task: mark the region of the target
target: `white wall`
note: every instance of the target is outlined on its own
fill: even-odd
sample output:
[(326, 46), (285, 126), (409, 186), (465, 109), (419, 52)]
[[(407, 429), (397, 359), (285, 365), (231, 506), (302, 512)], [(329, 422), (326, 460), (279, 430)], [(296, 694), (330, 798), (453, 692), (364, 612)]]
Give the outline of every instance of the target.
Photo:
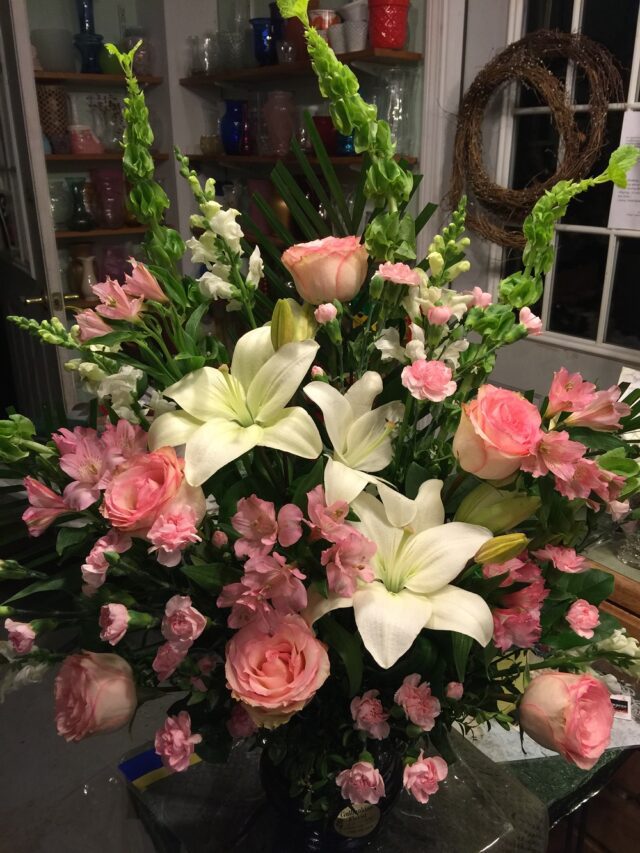
[[(67, 29), (73, 34), (78, 32), (78, 19), (74, 0), (27, 0), (30, 29), (36, 29), (53, 27)], [(119, 41), (121, 34), (121, 22), (126, 26), (132, 26), (137, 24), (136, 0), (94, 0), (95, 31), (102, 35), (106, 41)], [(155, 5), (157, 0), (147, 0), (147, 6)]]

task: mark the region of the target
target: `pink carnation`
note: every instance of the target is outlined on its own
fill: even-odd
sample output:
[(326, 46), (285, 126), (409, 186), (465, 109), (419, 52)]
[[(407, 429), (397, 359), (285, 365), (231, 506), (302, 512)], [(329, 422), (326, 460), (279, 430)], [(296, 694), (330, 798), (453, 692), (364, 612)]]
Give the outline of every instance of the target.
[(114, 646), (125, 636), (128, 627), (129, 615), (127, 608), (123, 604), (117, 603), (110, 603), (102, 606), (100, 611), (99, 624), (101, 629), (100, 639)]
[(321, 377), (326, 376), (326, 374), (324, 370), (321, 366), (317, 365), (313, 365), (310, 372), (313, 379), (317, 379)]
[(425, 731), (430, 731), (435, 726), (435, 719), (440, 713), (441, 708), (439, 700), (431, 694), (431, 690), (427, 682), (420, 683), (420, 675), (416, 673), (405, 677), (403, 683), (394, 696), (394, 701), (402, 707), (410, 722)]
[(570, 440), (569, 435), (566, 431), (554, 431), (543, 434), (533, 454), (525, 458), (520, 465), (521, 469), (530, 473), (536, 478), (551, 473), (561, 480), (569, 481), (575, 475), (577, 463), (584, 457), (587, 448), (582, 443)]
[(429, 324), (437, 326), (446, 324), (452, 316), (452, 310), (446, 306), (433, 306), (428, 309), (427, 316)]
[(550, 590), (545, 587), (544, 579), (540, 577), (517, 591), (508, 594), (503, 597), (503, 604), (510, 608), (517, 608), (528, 611), (539, 611), (545, 599), (549, 596)]
[(321, 557), (322, 565), (326, 567), (328, 584), (330, 590), (343, 597), (350, 597), (355, 593), (358, 580), (369, 583), (376, 577), (369, 563), (377, 551), (377, 545), (355, 530), (352, 530), (330, 548), (322, 552)]
[(404, 768), (403, 781), (404, 788), (420, 803), (426, 804), (430, 796), (438, 792), (439, 784), (448, 776), (448, 766), (445, 760), (438, 756), (426, 758), (423, 757), (423, 751), (421, 750), (418, 759), (412, 764)]
[(164, 726), (155, 733), (155, 752), (161, 757), (164, 766), (175, 772), (180, 772), (185, 770), (189, 767), (191, 755), (193, 754), (195, 745), (202, 741), (201, 735), (191, 733), (191, 718), (187, 711), (182, 711), (176, 716), (167, 717)]
[(596, 392), (588, 403), (582, 407), (573, 409), (573, 413), (566, 419), (566, 424), (575, 427), (581, 426), (600, 431), (617, 430), (621, 428), (620, 419), (630, 414), (631, 409), (627, 404), (619, 401), (621, 392), (619, 386), (615, 385), (606, 390)]
[(419, 359), (404, 367), (401, 376), (402, 385), (408, 389), (413, 397), (420, 400), (429, 400), (433, 402), (440, 402), (455, 393), (457, 386), (456, 382), (452, 381), (452, 371), (444, 362), (433, 360)]
[(482, 291), (482, 290), (479, 286), (475, 286), (472, 291), (473, 300), (471, 303), (471, 307), (487, 308), (492, 302), (492, 297), (491, 293)]
[(460, 682), (452, 681), (447, 684), (445, 690), (445, 694), (447, 698), (453, 700), (458, 701), (462, 698), (464, 690), (463, 684)]
[(549, 399), (546, 414), (549, 417), (561, 412), (572, 412), (583, 408), (592, 402), (595, 397), (596, 386), (592, 383), (584, 381), (579, 373), (571, 374), (564, 367), (554, 374), (549, 393)]
[(156, 674), (159, 682), (167, 680), (176, 670), (186, 656), (190, 647), (191, 643), (173, 643), (167, 642), (159, 647), (152, 663), (152, 668)]
[(143, 298), (130, 298), (121, 285), (116, 281), (108, 279), (104, 282), (92, 286), (92, 290), (99, 299), (101, 304), (97, 306), (96, 310), (99, 315), (108, 319), (132, 322), (136, 322), (143, 307)]
[(586, 558), (578, 555), (575, 549), (562, 546), (546, 545), (545, 548), (533, 552), (535, 557), (541, 560), (553, 562), (554, 567), (560, 571), (568, 573), (578, 573), (586, 570), (588, 567)]
[(566, 619), (574, 632), (583, 638), (590, 639), (594, 636), (594, 630), (600, 623), (600, 616), (598, 608), (583, 599), (577, 599), (570, 607), (566, 615)]
[(532, 313), (529, 307), (523, 307), (519, 313), (519, 323), (526, 327), (528, 335), (534, 336), (538, 336), (542, 334), (542, 322), (540, 318)]
[(503, 563), (487, 564), (483, 565), (482, 570), (484, 578), (489, 578), (505, 574), (506, 576), (500, 584), (501, 587), (509, 586), (515, 583), (528, 583), (536, 580), (542, 577), (540, 567), (528, 560), (526, 552), (524, 554)]
[(344, 523), (349, 511), (349, 505), (346, 501), (340, 500), (329, 506), (326, 505), (324, 487), (319, 485), (307, 493), (309, 523), (316, 538), (319, 536), (329, 541), (336, 542), (343, 537), (350, 528)]
[(174, 567), (180, 562), (182, 551), (191, 544), (202, 541), (195, 526), (196, 514), (192, 508), (178, 506), (175, 510), (159, 515), (148, 532), (146, 538), (152, 545), (148, 553), (156, 553), (159, 564), (169, 567)]
[(30, 623), (25, 623), (6, 618), (4, 626), (8, 634), (8, 639), (14, 652), (19, 655), (27, 654), (32, 650), (35, 640), (36, 634)]
[(240, 703), (235, 703), (233, 707), (229, 718), (226, 724), (227, 729), (233, 738), (245, 738), (250, 736), (256, 732), (258, 728), (248, 713), (244, 705)]
[(493, 610), (494, 632), (493, 639), (496, 647), (502, 651), (507, 651), (513, 646), (520, 648), (531, 648), (540, 638), (541, 634), (540, 613), (539, 609), (525, 610), (518, 608), (504, 608)]
[(421, 281), (420, 273), (416, 270), (403, 263), (391, 263), (387, 262), (379, 266), (376, 274), (388, 281), (398, 284), (402, 284), (410, 286), (416, 286), (420, 285)]
[(315, 319), (320, 325), (324, 325), (335, 320), (337, 316), (337, 308), (331, 303), (323, 303), (314, 310), (314, 315)]
[(205, 616), (192, 606), (191, 597), (176, 595), (169, 599), (165, 607), (165, 612), (161, 626), (162, 634), (169, 643), (192, 644), (202, 633), (206, 629), (207, 621)]
[(84, 592), (89, 595), (93, 594), (98, 588), (104, 584), (109, 564), (105, 556), (105, 552), (125, 553), (133, 544), (131, 537), (116, 530), (112, 530), (104, 536), (97, 540), (81, 568), (82, 576), (85, 585)]
[(340, 787), (342, 797), (354, 804), (370, 803), (375, 805), (385, 794), (385, 787), (383, 779), (380, 773), (370, 762), (361, 761), (356, 763), (349, 769), (344, 770), (336, 776), (336, 784)]
[(379, 740), (386, 738), (390, 732), (390, 727), (388, 723), (389, 714), (385, 712), (382, 704), (378, 698), (379, 690), (369, 690), (360, 697), (355, 696), (350, 705), (350, 709), (355, 729), (366, 733), (369, 737)]
[(59, 517), (71, 511), (64, 498), (39, 481), (29, 476), (23, 480), (30, 506), (24, 512), (21, 519), (26, 523), (30, 537), (38, 537)]

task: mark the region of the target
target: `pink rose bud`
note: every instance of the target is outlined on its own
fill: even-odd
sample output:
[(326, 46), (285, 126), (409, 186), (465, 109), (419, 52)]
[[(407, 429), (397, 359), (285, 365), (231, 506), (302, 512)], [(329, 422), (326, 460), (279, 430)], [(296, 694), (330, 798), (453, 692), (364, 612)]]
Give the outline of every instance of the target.
[(228, 543), (228, 537), (226, 533), (220, 530), (214, 532), (212, 539), (212, 544), (217, 548), (221, 549), (225, 547)]
[(423, 751), (421, 750), (418, 759), (412, 764), (404, 768), (403, 781), (404, 788), (420, 803), (426, 804), (430, 796), (438, 792), (439, 784), (448, 776), (448, 766), (445, 760), (438, 756), (426, 758), (423, 757)]
[(311, 374), (312, 378), (316, 379), (320, 377), (326, 376), (324, 369), (318, 365), (313, 365), (311, 369)]
[(594, 636), (594, 630), (600, 623), (600, 616), (598, 608), (583, 599), (577, 599), (570, 607), (566, 615), (566, 619), (574, 632), (583, 638), (590, 639)]
[(394, 696), (394, 700), (404, 711), (409, 721), (424, 731), (430, 731), (435, 726), (435, 718), (440, 714), (441, 708), (439, 700), (431, 694), (431, 689), (426, 682), (420, 683), (420, 675), (415, 673), (405, 677), (403, 683)]
[(388, 722), (389, 714), (384, 711), (381, 701), (377, 697), (380, 691), (374, 690), (369, 690), (360, 697), (355, 697), (350, 704), (350, 708), (355, 730), (364, 731), (370, 738), (381, 740), (389, 736), (390, 729)]
[(124, 605), (117, 603), (110, 603), (102, 606), (100, 611), (99, 624), (102, 629), (100, 635), (101, 640), (110, 643), (112, 646), (117, 644), (125, 635), (127, 631), (129, 619), (129, 614), (127, 609)]
[(8, 638), (14, 652), (19, 655), (27, 654), (32, 651), (36, 634), (30, 623), (23, 623), (7, 618), (5, 621), (4, 626), (8, 634)]
[(191, 733), (191, 718), (187, 711), (182, 711), (176, 716), (167, 717), (164, 726), (156, 732), (154, 745), (156, 753), (161, 757), (164, 766), (175, 772), (182, 772), (189, 767), (191, 756), (194, 752), (194, 746), (202, 741), (202, 735)]
[(362, 761), (356, 763), (349, 769), (344, 770), (336, 776), (336, 783), (341, 789), (342, 798), (349, 800), (353, 804), (360, 804), (367, 803), (376, 804), (385, 794), (385, 786), (381, 774), (370, 762)]
[(519, 393), (484, 384), (479, 390), (476, 399), (462, 406), (463, 411), (453, 442), (453, 451), (462, 469), (482, 479), (499, 480), (507, 477), (518, 469), (525, 458), (535, 453), (538, 444), (542, 437), (540, 412)]
[(450, 308), (446, 306), (434, 306), (428, 309), (427, 316), (428, 322), (432, 325), (443, 325), (447, 323), (452, 315), (452, 312)]
[(314, 316), (317, 322), (321, 325), (334, 321), (337, 316), (337, 308), (331, 303), (323, 303), (314, 310)]
[(475, 307), (485, 308), (490, 305), (492, 301), (491, 293), (482, 291), (481, 287), (475, 286), (472, 291), (473, 300), (470, 306)]
[(532, 313), (529, 307), (523, 307), (519, 313), (519, 320), (520, 324), (524, 325), (529, 335), (534, 336), (538, 336), (542, 334), (542, 323), (541, 319)]
[(137, 704), (137, 699), (132, 669), (124, 659), (114, 654), (97, 654), (88, 651), (66, 657), (55, 680), (55, 711), (57, 732), (68, 741), (79, 741), (92, 734), (114, 731), (128, 724), (133, 717)]
[(445, 693), (446, 697), (453, 700), (458, 701), (462, 698), (464, 690), (462, 682), (453, 681), (448, 683), (445, 689)]
[(609, 692), (603, 683), (591, 675), (579, 675), (553, 671), (541, 674), (533, 679), (525, 691), (519, 706), (520, 723), (525, 732), (544, 748), (557, 751), (568, 761), (587, 771), (593, 767), (609, 744), (614, 714)]
[(336, 299), (342, 302), (347, 302), (354, 298), (361, 288), (366, 278), (368, 258), (366, 249), (358, 237), (349, 236), (341, 238), (331, 237), (292, 246), (282, 254), (282, 263), (292, 276), (297, 291), (305, 301), (315, 305), (330, 302)]
[(244, 705), (240, 703), (236, 703), (233, 708), (230, 716), (226, 724), (228, 731), (233, 738), (245, 738), (250, 736), (257, 731), (257, 726), (251, 718)]

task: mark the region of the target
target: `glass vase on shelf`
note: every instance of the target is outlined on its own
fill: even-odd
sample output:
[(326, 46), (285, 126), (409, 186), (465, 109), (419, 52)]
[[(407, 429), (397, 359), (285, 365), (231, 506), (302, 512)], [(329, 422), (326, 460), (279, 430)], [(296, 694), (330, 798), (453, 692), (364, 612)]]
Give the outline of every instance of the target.
[(71, 218), (69, 222), (69, 228), (74, 231), (88, 231), (94, 228), (96, 224), (86, 202), (85, 188), (87, 183), (86, 179), (82, 178), (78, 179), (73, 179), (69, 182), (73, 200), (73, 208)]
[(220, 122), (220, 129), (222, 144), (226, 155), (236, 155), (240, 154), (243, 135), (244, 123), (244, 115), (247, 102), (242, 100), (225, 100), (226, 111)]
[(133, 26), (125, 29), (121, 48), (125, 51), (129, 51), (140, 41), (141, 43), (134, 57), (133, 66), (134, 73), (138, 76), (149, 76), (153, 74), (154, 48), (153, 44), (149, 38), (147, 31), (141, 27)]
[(123, 226), (125, 213), (124, 206), (125, 190), (123, 174), (121, 168), (104, 168), (92, 170), (91, 175), (92, 181), (96, 191), (100, 211), (99, 222), (102, 227), (109, 228), (119, 228)]
[(73, 202), (71, 192), (67, 181), (63, 179), (49, 179), (49, 188), (51, 212), (55, 230), (64, 230), (71, 217), (73, 210)]
[(290, 152), (291, 139), (297, 135), (297, 122), (296, 109), (292, 93), (285, 91), (273, 91), (268, 94), (266, 103), (263, 109), (263, 113), (273, 153), (279, 156), (285, 156)]

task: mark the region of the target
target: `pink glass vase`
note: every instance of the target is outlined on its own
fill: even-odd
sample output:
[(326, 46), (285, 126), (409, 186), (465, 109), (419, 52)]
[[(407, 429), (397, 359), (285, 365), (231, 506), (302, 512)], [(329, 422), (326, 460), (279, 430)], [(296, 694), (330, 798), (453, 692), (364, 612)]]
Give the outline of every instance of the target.
[(289, 153), (291, 140), (297, 133), (296, 109), (292, 93), (283, 91), (274, 91), (269, 93), (266, 104), (263, 109), (263, 113), (271, 147), (276, 156), (285, 156)]

